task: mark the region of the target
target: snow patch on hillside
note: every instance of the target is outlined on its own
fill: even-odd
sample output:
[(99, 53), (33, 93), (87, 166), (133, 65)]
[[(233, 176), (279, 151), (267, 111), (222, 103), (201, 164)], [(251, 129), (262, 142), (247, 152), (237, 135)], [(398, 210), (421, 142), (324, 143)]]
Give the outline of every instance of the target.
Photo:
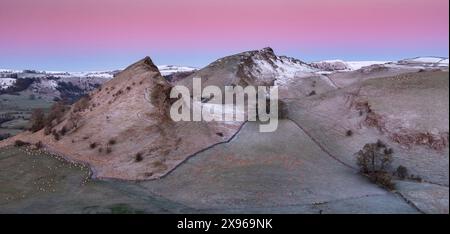
[(192, 67), (184, 66), (166, 65), (159, 65), (157, 66), (161, 74), (162, 75), (164, 76), (174, 74), (172, 73), (183, 72), (188, 72), (192, 71), (197, 70), (196, 68)]
[(92, 71), (90, 72), (79, 72), (71, 73), (72, 76), (79, 77), (88, 77), (99, 78), (112, 79), (114, 76), (113, 72), (109, 71), (96, 71), (92, 72)]
[(114, 72), (112, 71), (98, 71), (78, 72), (66, 72), (50, 71), (46, 71), (45, 73), (55, 77), (62, 78), (78, 77), (83, 78), (97, 78), (112, 79), (114, 75)]
[(385, 64), (390, 62), (392, 61), (347, 61), (345, 62), (350, 69), (351, 70), (356, 70), (360, 69), (364, 67), (375, 65), (380, 65)]
[(320, 72), (328, 72), (335, 71), (348, 70), (349, 68), (349, 66), (344, 61), (340, 60), (323, 60), (325, 61), (314, 62), (310, 64), (311, 66), (316, 68), (320, 70)]
[(16, 79), (12, 78), (0, 78), (0, 89), (5, 89), (13, 85), (16, 81)]
[(443, 60), (443, 58), (435, 57), (416, 57), (418, 58), (409, 59), (409, 61), (413, 62), (428, 63), (438, 63)]
[(39, 90), (44, 89), (56, 90), (56, 89), (58, 86), (58, 82), (54, 80), (46, 79), (41, 79), (40, 82), (36, 82), (31, 85), (35, 88), (38, 88)]
[(298, 78), (303, 77), (308, 74), (309, 75), (318, 70), (298, 60), (293, 59), (288, 57), (281, 56), (268, 59), (260, 58), (253, 58), (252, 60), (254, 65), (250, 71), (249, 71), (252, 76), (261, 78), (267, 81), (271, 79), (275, 79), (275, 85), (281, 85), (286, 84), (295, 77)]
[(444, 64), (445, 66), (445, 63), (448, 67), (449, 63), (449, 59), (447, 58), (448, 59), (444, 59), (439, 62), (440, 64)]

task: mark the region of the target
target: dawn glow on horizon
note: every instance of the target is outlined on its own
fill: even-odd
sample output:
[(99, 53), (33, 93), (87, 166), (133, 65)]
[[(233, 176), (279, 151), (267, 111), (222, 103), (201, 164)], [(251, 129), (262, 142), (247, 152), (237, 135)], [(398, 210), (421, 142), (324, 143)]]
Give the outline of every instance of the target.
[(58, 70), (96, 70), (121, 68), (147, 55), (158, 64), (170, 64), (196, 66), (203, 66), (220, 57), (248, 50), (260, 49), (269, 45), (278, 54), (283, 54), (307, 61), (326, 59), (339, 59), (352, 60), (395, 59), (428, 55), (448, 57), (449, 25), (449, 0), (443, 0), (245, 0), (230, 0), (226, 1), (210, 0), (98, 0), (94, 1), (82, 0), (0, 0), (0, 68), (28, 68)]

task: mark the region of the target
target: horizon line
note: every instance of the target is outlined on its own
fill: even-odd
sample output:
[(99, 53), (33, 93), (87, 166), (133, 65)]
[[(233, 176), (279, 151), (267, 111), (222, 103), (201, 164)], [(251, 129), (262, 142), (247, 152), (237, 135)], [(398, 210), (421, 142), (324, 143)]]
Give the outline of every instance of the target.
[[(81, 72), (107, 72), (124, 70), (127, 66), (132, 64), (137, 61), (146, 57), (150, 57), (154, 61), (151, 56), (147, 55), (148, 56), (143, 56), (139, 59), (137, 59), (130, 63), (119, 68), (90, 69), (74, 70), (49, 69), (41, 68), (24, 67), (20, 68), (2, 67), (0, 65), (0, 72), (8, 71), (18, 71), (31, 70), (39, 72), (66, 72), (70, 73)], [(285, 56), (303, 61), (303, 62), (310, 63), (326, 61), (332, 61), (334, 60), (346, 62), (362, 62), (371, 61), (388, 62), (392, 62), (404, 60), (409, 59), (413, 59), (425, 57), (431, 57), (445, 59), (449, 59), (449, 56), (433, 55), (422, 55), (410, 57), (404, 57), (400, 59), (350, 59), (348, 60), (334, 57), (330, 58), (315, 60), (309, 60), (311, 61), (296, 58), (296, 57), (284, 55), (276, 55), (279, 56)], [(235, 54), (226, 55), (215, 59), (208, 63), (204, 65), (199, 66), (184, 64), (168, 63), (154, 64), (157, 66), (167, 66), (188, 67), (196, 69), (201, 69), (218, 60), (225, 57), (234, 55), (239, 53), (233, 53)], [(255, 50), (247, 50), (248, 51), (239, 52), (242, 53)]]

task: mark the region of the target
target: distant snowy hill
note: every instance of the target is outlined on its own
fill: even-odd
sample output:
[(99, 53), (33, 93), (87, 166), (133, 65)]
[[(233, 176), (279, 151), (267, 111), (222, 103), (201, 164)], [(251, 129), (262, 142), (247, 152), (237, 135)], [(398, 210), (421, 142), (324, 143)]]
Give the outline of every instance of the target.
[(352, 71), (360, 69), (367, 66), (390, 63), (389, 62), (391, 61), (353, 61), (333, 60), (323, 60), (325, 61), (320, 61), (311, 63), (311, 67), (312, 66), (324, 72), (339, 71)]
[[(47, 71), (25, 70), (4, 69), (0, 69), (0, 90), (4, 90), (14, 85), (17, 79), (24, 79), (26, 78), (40, 80), (38, 88), (52, 89), (57, 90), (59, 82), (70, 82), (73, 84), (90, 82), (94, 86), (114, 77), (120, 70), (108, 71), (96, 71), (78, 72), (56, 71)], [(165, 65), (160, 65), (158, 68), (163, 76), (169, 76), (178, 73), (195, 71), (197, 68), (185, 66)], [(75, 80), (80, 79), (79, 82)]]
[(55, 71), (18, 70), (6, 69), (0, 69), (0, 94), (9, 94), (21, 92), (23, 91), (30, 92), (43, 98), (56, 100), (59, 99), (65, 99), (69, 101), (73, 101), (84, 95), (88, 92), (98, 87), (106, 81), (113, 78), (118, 71), (73, 72)]
[[(105, 71), (93, 71), (79, 72), (57, 71), (47, 71), (25, 70), (0, 69), (0, 78), (12, 78), (9, 76), (20, 76), (17, 78), (36, 77), (50, 77), (48, 76), (59, 78), (66, 78), (75, 77), (84, 78), (88, 77), (95, 78), (102, 78), (109, 79), (113, 78), (115, 74), (117, 74), (121, 70)], [(196, 70), (197, 68), (187, 66), (165, 65), (159, 65), (158, 68), (163, 76), (168, 75), (179, 72), (187, 72)]]
[(5, 89), (11, 86), (15, 83), (16, 79), (12, 78), (0, 78), (0, 89)]
[(353, 71), (361, 69), (365, 67), (369, 67), (374, 65), (389, 66), (411, 66), (427, 68), (432, 67), (449, 67), (449, 59), (441, 57), (426, 56), (424, 57), (418, 57), (400, 60), (398, 61), (354, 61), (332, 60), (326, 60), (315, 62), (310, 63), (311, 66), (320, 70), (319, 73), (324, 73), (336, 71)]
[(185, 66), (166, 65), (165, 65), (159, 65), (157, 66), (160, 72), (163, 76), (171, 75), (175, 73), (182, 72), (189, 72), (197, 70), (197, 68)]
[[(214, 68), (223, 63), (234, 65), (237, 62), (242, 69), (238, 73), (256, 80), (264, 80), (277, 79), (276, 84), (283, 84), (295, 78), (311, 74), (331, 74), (337, 72), (347, 72), (368, 69), (375, 67), (409, 67), (429, 69), (436, 68), (445, 68), (449, 66), (449, 62), (448, 58), (428, 56), (410, 58), (397, 61), (357, 61), (329, 60), (307, 63), (297, 59), (284, 56), (276, 56), (271, 48), (266, 48), (258, 51), (250, 51), (219, 59), (210, 65), (200, 70), (196, 68), (187, 66), (165, 65), (161, 65), (157, 66), (161, 74), (169, 81), (174, 82), (185, 78), (194, 74), (213, 75), (205, 71), (212, 67)], [(25, 90), (29, 90), (36, 93), (53, 98), (64, 98), (75, 99), (98, 87), (106, 81), (113, 78), (121, 70), (107, 71), (98, 71), (76, 72), (0, 69), (0, 94), (18, 92)], [(196, 71), (204, 71), (199, 73)]]
[(35, 77), (42, 77), (51, 76), (60, 78), (71, 77), (86, 77), (107, 78), (113, 78), (113, 75), (117, 73), (118, 71), (100, 71), (78, 72), (55, 71), (48, 71), (26, 70), (22, 70), (4, 69), (0, 69), (0, 78), (4, 78), (7, 76), (17, 76), (15, 75), (21, 76), (18, 78)]
[(428, 56), (424, 57), (417, 57), (413, 58), (405, 59), (398, 61), (398, 64), (409, 65), (423, 66), (430, 67), (448, 67), (449, 65), (449, 59), (447, 58), (441, 57)]

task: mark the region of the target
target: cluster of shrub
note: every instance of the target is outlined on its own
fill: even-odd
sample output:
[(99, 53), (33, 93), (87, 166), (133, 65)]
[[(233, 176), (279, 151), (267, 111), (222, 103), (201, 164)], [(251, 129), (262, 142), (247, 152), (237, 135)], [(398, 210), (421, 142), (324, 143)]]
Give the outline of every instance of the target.
[(58, 130), (54, 129), (55, 126), (62, 122), (63, 118), (66, 113), (70, 108), (62, 102), (57, 102), (51, 106), (50, 112), (46, 115), (42, 109), (38, 108), (33, 111), (30, 119), (31, 123), (30, 131), (36, 132), (44, 128), (44, 134), (47, 135), (52, 134), (55, 140), (59, 140), (61, 136), (63, 136), (69, 131), (77, 127), (78, 121), (80, 118), (79, 112), (89, 107), (89, 97), (84, 96), (77, 102), (73, 106), (73, 112), (69, 114), (67, 124)]
[(74, 85), (70, 82), (58, 82), (58, 86), (56, 88), (60, 93), (61, 98), (70, 104), (73, 103), (81, 98), (86, 95), (86, 91), (75, 85)]
[(379, 140), (375, 143), (369, 143), (365, 145), (362, 150), (357, 153), (357, 164), (360, 168), (360, 172), (365, 175), (373, 182), (386, 188), (391, 190), (395, 188), (395, 184), (393, 181), (393, 176), (396, 176), (400, 179), (409, 179), (419, 181), (423, 181), (419, 176), (409, 175), (408, 169), (402, 165), (398, 166), (396, 170), (392, 172), (391, 164), (393, 160), (393, 149), (389, 147), (382, 141)]
[(5, 134), (0, 134), (0, 141), (8, 138), (12, 136), (11, 135), (10, 133), (3, 133)]
[(116, 144), (116, 140), (115, 139), (111, 139), (107, 142), (106, 147), (104, 150), (97, 142), (93, 142), (89, 144), (89, 148), (92, 149), (94, 149), (98, 147), (98, 152), (100, 153), (105, 152), (106, 154), (110, 154), (112, 151), (112, 146)]
[(60, 102), (56, 102), (58, 103), (53, 104), (47, 116), (44, 111), (44, 110), (40, 108), (34, 109), (32, 113), (30, 118), (31, 124), (30, 131), (35, 132), (39, 131), (45, 127), (51, 126), (54, 121), (62, 118), (66, 110), (66, 106), (62, 103)]
[[(113, 146), (114, 145), (117, 143), (116, 139), (112, 138), (106, 143), (106, 145), (104, 149), (102, 146), (103, 145), (96, 142), (92, 142), (89, 144), (89, 148), (92, 149), (97, 149), (99, 153), (101, 153), (106, 152), (104, 153), (109, 154), (112, 152)], [(139, 162), (143, 161), (144, 157), (143, 158), (143, 153), (139, 152), (135, 154), (134, 159), (135, 162)]]
[[(14, 142), (14, 146), (19, 147), (27, 146), (31, 146), (32, 145), (31, 143), (19, 140), (17, 140)], [(34, 144), (33, 144), (35, 148), (36, 149), (40, 149), (44, 146), (42, 142), (40, 141), (39, 141)]]

